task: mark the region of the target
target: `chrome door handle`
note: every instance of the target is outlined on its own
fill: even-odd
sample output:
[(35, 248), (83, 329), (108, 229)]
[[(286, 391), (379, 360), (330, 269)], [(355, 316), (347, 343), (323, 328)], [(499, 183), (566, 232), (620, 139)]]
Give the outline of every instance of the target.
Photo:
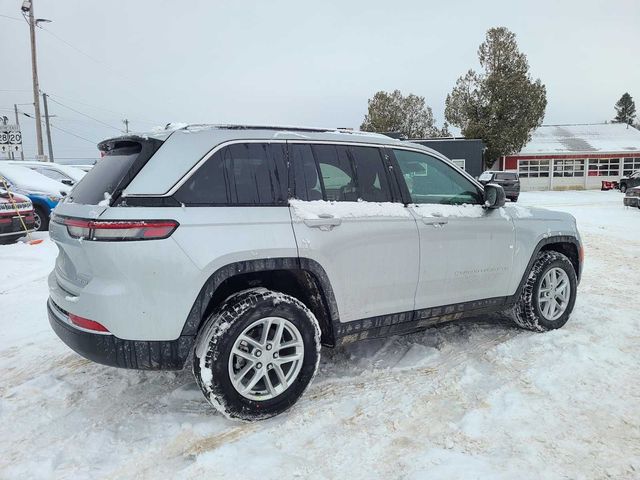
[(335, 227), (341, 225), (342, 220), (331, 215), (326, 214), (322, 214), (316, 219), (305, 219), (304, 222), (308, 227), (313, 228), (318, 228), (322, 230), (330, 230)]
[(435, 227), (440, 227), (445, 225), (448, 223), (448, 219), (446, 218), (439, 217), (435, 218), (429, 217), (430, 218), (423, 217), (422, 219), (423, 223), (427, 225), (431, 225)]

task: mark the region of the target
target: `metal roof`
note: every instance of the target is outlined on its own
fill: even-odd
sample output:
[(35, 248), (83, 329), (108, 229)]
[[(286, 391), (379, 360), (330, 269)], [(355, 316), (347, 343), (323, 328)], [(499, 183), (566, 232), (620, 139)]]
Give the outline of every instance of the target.
[(518, 154), (522, 155), (566, 154), (581, 153), (640, 153), (640, 131), (626, 124), (614, 123), (606, 124), (580, 124), (558, 125), (544, 125), (535, 130), (530, 141)]

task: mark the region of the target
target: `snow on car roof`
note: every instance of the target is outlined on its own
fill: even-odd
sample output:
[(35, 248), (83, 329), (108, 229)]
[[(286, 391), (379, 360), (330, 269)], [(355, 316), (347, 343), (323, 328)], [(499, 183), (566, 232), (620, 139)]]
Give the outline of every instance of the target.
[(621, 123), (610, 123), (608, 124), (580, 124), (558, 125), (544, 125), (535, 130), (529, 143), (521, 150), (518, 154), (534, 154), (575, 153), (601, 152), (632, 153), (640, 155), (640, 131)]
[(76, 182), (81, 180), (86, 173), (85, 171), (73, 166), (69, 165), (62, 164), (49, 162), (29, 161), (10, 161), (9, 164), (16, 166), (21, 166), (29, 168), (36, 167), (52, 168), (56, 169), (70, 177)]
[(68, 192), (70, 189), (63, 184), (42, 175), (26, 167), (11, 165), (4, 162), (0, 162), (0, 175), (3, 176), (15, 186), (29, 191), (43, 193), (53, 193), (58, 194), (61, 192)]

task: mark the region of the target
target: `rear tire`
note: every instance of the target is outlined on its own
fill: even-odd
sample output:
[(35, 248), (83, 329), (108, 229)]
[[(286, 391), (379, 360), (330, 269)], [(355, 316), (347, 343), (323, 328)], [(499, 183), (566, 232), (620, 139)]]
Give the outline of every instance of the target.
[[(529, 330), (540, 332), (561, 328), (567, 322), (574, 307), (577, 290), (577, 278), (575, 270), (570, 260), (564, 254), (554, 251), (542, 251), (538, 256), (530, 272), (519, 299), (512, 309), (508, 312), (508, 316), (520, 327)], [(565, 289), (561, 287), (566, 282)], [(556, 282), (552, 281), (555, 276)]]
[(225, 304), (210, 316), (200, 331), (195, 342), (193, 372), (197, 382), (209, 402), (226, 417), (248, 421), (260, 420), (275, 416), (289, 409), (302, 395), (314, 377), (320, 358), (320, 328), (314, 315), (304, 304), (290, 296), (260, 288), (239, 293), (226, 300)]

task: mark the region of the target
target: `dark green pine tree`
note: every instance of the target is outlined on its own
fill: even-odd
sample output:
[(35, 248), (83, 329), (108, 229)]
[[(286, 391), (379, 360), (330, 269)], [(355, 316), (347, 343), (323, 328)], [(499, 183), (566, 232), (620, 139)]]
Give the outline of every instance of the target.
[(461, 129), (463, 135), (468, 138), (481, 138), (487, 146), (485, 155), (487, 166), (491, 167), (501, 156), (512, 154), (521, 150), (530, 139), (532, 131), (542, 124), (547, 103), (545, 87), (539, 79), (533, 80), (529, 74), (529, 65), (525, 54), (520, 52), (514, 34), (504, 27), (487, 30), (485, 41), (479, 46), (478, 55), (482, 71), (478, 72), (470, 70), (458, 79), (451, 93), (447, 96), (445, 114), (446, 120)]
[(634, 120), (636, 116), (636, 110), (635, 103), (629, 93), (624, 93), (615, 105), (616, 115), (613, 121), (617, 123), (624, 123), (632, 126)]

